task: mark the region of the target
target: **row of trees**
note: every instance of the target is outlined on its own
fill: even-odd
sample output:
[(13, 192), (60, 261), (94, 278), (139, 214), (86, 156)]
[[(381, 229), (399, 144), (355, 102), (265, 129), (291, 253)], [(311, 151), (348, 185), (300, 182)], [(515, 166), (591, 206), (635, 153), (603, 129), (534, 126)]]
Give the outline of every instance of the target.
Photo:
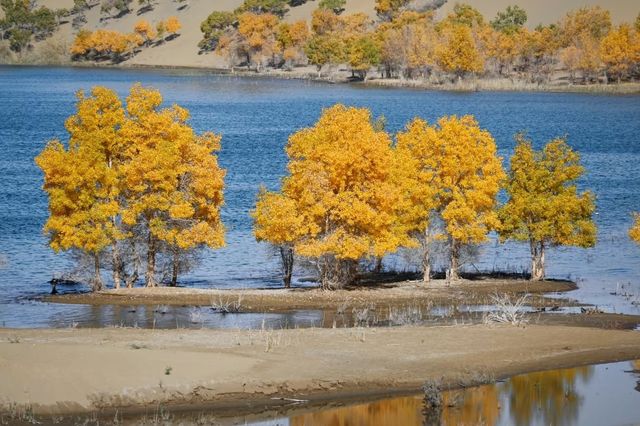
[[(478, 11), (469, 5), (457, 4), (449, 15), (438, 22), (432, 9), (439, 6), (441, 2), (427, 2), (417, 11), (412, 2), (381, 0), (376, 1), (377, 22), (362, 13), (341, 16), (343, 2), (324, 1), (314, 13), (310, 25), (303, 21), (292, 24), (282, 23), (283, 1), (248, 0), (234, 12), (214, 12), (200, 25), (204, 36), (199, 46), (204, 50), (216, 50), (225, 56), (231, 66), (244, 65), (257, 68), (315, 64), (320, 72), (324, 66), (346, 64), (364, 79), (370, 70), (379, 70), (384, 77), (421, 78), (475, 75), (517, 78), (540, 82), (548, 81), (560, 69), (567, 70), (571, 83), (580, 78), (585, 82), (604, 80), (620, 81), (640, 77), (640, 14), (634, 24), (612, 25), (609, 11), (597, 7), (583, 8), (570, 13), (557, 23), (530, 30), (524, 27), (527, 20), (527, 13), (519, 6), (510, 6), (489, 22)], [(297, 36), (289, 40), (286, 35), (293, 24)]]
[(177, 17), (170, 17), (164, 21), (160, 21), (154, 26), (146, 20), (141, 20), (136, 23), (132, 33), (126, 34), (113, 30), (99, 29), (95, 31), (82, 30), (78, 32), (70, 49), (73, 60), (110, 60), (114, 62), (119, 62), (134, 54), (136, 49), (143, 45), (148, 47), (152, 42), (162, 43), (166, 40), (175, 38), (182, 25)]
[[(548, 247), (563, 245), (590, 247), (595, 244), (596, 228), (592, 220), (594, 197), (590, 192), (578, 193), (575, 182), (584, 173), (578, 155), (561, 139), (552, 140), (540, 151), (536, 151), (523, 135), (517, 135), (518, 142), (508, 175), (503, 170), (494, 139), (488, 131), (481, 129), (472, 116), (441, 118), (434, 126), (417, 117), (397, 134), (393, 143), (381, 121), (372, 122), (369, 110), (337, 105), (324, 111), (320, 119), (313, 127), (301, 130), (290, 137), (286, 150), (289, 160), (288, 173), (279, 192), (260, 191), (254, 215), (256, 239), (279, 246), (283, 264), (285, 285), (289, 286), (295, 254), (313, 261), (324, 289), (340, 287), (352, 281), (360, 263), (368, 259), (380, 259), (404, 246), (421, 250), (424, 281), (429, 281), (431, 270), (431, 250), (435, 242), (444, 242), (448, 249), (448, 278), (458, 278), (461, 255), (467, 247), (486, 242), (491, 231), (498, 231), (501, 240), (527, 241), (530, 245), (532, 280), (544, 280), (545, 251)], [(503, 188), (509, 199), (498, 207), (497, 195)]]
[[(279, 192), (261, 190), (253, 213), (255, 238), (275, 245), (280, 250), (286, 287), (290, 285), (295, 258), (303, 257), (315, 266), (323, 288), (337, 288), (351, 282), (362, 263), (379, 259), (404, 247), (420, 251), (424, 282), (430, 280), (433, 248), (444, 245), (449, 255), (448, 278), (457, 279), (464, 250), (487, 241), (489, 233), (496, 230), (500, 240), (527, 241), (531, 254), (531, 278), (543, 280), (546, 249), (556, 246), (592, 247), (595, 243), (594, 198), (590, 192), (579, 192), (575, 184), (584, 171), (578, 155), (559, 137), (537, 151), (522, 133), (516, 136), (517, 144), (508, 172), (504, 172), (493, 137), (470, 116), (440, 118), (435, 125), (416, 117), (392, 138), (384, 129), (384, 119), (372, 120), (369, 110), (338, 105), (325, 109), (315, 125), (292, 134), (285, 150), (290, 160)], [(44, 189), (48, 194), (50, 215), (44, 228), (55, 251), (71, 251), (90, 258), (93, 264), (93, 289), (103, 288), (102, 269), (110, 267), (115, 287), (134, 285), (142, 274), (143, 264), (146, 286), (156, 286), (159, 272), (168, 270), (172, 286), (200, 248), (224, 245), (224, 228), (220, 218), (225, 172), (218, 165), (216, 155), (221, 137), (209, 132), (198, 136), (188, 124), (189, 112), (178, 105), (163, 109), (160, 92), (134, 85), (124, 105), (114, 91), (96, 86), (88, 96), (79, 91), (76, 113), (67, 119), (68, 143), (52, 140), (35, 160), (44, 173)], [(640, 214), (636, 214), (630, 237), (640, 243)], [(507, 199), (500, 206), (496, 196), (503, 189)]]
[(123, 283), (131, 288), (142, 273), (142, 256), (146, 256), (145, 284), (150, 287), (157, 285), (157, 259), (166, 261), (170, 265), (172, 285), (176, 285), (179, 273), (184, 270), (184, 260), (200, 247), (221, 247), (224, 243), (224, 228), (220, 219), (220, 208), (223, 203), (223, 180), (225, 173), (218, 165), (214, 152), (220, 149), (220, 136), (208, 132), (198, 136), (188, 124), (189, 111), (176, 105), (161, 109), (162, 97), (158, 91), (134, 85), (124, 105), (114, 91), (103, 87), (95, 87), (89, 96), (79, 91), (76, 113), (64, 123), (70, 137), (66, 144), (57, 140), (52, 140), (35, 160), (44, 173), (44, 188), (49, 198), (49, 217), (44, 228), (50, 239), (50, 245), (56, 252), (69, 250), (91, 257), (93, 265), (93, 289), (98, 290), (103, 287), (101, 270), (104, 264), (111, 268), (114, 286), (118, 289)]

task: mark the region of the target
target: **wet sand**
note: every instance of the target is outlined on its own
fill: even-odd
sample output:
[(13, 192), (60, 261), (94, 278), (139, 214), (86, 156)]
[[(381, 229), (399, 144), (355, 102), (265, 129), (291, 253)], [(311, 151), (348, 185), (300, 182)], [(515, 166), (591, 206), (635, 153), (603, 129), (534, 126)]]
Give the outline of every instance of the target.
[(356, 287), (341, 290), (327, 291), (315, 288), (269, 289), (206, 289), (161, 287), (153, 288), (111, 289), (93, 293), (45, 296), (44, 301), (58, 303), (104, 305), (169, 305), (210, 306), (222, 303), (234, 303), (240, 301), (240, 311), (245, 312), (278, 312), (299, 309), (316, 309), (361, 308), (373, 305), (382, 306), (389, 306), (461, 304), (478, 305), (491, 303), (491, 296), (497, 293), (504, 293), (514, 295), (528, 293), (532, 295), (532, 304), (536, 306), (576, 305), (576, 303), (566, 299), (559, 300), (542, 296), (552, 293), (568, 292), (577, 288), (575, 283), (567, 281), (547, 281), (536, 283), (524, 280), (481, 279), (483, 280), (464, 280), (449, 284), (444, 280), (433, 280), (427, 284), (417, 281), (407, 281)]
[(40, 330), (0, 329), (0, 400), (8, 410), (11, 403), (29, 407), (36, 413), (88, 413), (118, 409), (133, 412), (152, 406), (206, 406), (220, 413), (259, 412), (288, 402), (282, 398), (303, 399), (311, 403), (331, 399), (368, 397), (418, 392), (425, 381), (438, 380), (450, 387), (466, 386), (531, 371), (640, 358), (640, 332), (575, 327), (532, 325), (521, 327), (501, 325), (467, 326), (281, 330), (273, 331), (205, 330), (84, 329)]

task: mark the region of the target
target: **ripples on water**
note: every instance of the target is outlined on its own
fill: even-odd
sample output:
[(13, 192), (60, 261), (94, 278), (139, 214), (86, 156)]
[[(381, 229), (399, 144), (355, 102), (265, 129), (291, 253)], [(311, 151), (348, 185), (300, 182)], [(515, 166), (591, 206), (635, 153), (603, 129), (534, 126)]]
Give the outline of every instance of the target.
[[(561, 249), (550, 252), (548, 271), (551, 276), (580, 279), (579, 298), (612, 311), (639, 312), (628, 300), (611, 294), (619, 283), (628, 284), (628, 293), (640, 294), (640, 249), (630, 242), (626, 234), (631, 222), (630, 212), (640, 209), (640, 96), (534, 93), (453, 93), (392, 89), (378, 89), (295, 81), (238, 78), (193, 71), (154, 71), (0, 67), (0, 255), (6, 260), (0, 270), (0, 323), (9, 321), (27, 325), (50, 323), (55, 315), (74, 315), (80, 307), (20, 308), (14, 304), (15, 298), (46, 293), (49, 289), (47, 281), (68, 268), (67, 260), (50, 252), (41, 231), (47, 212), (46, 198), (41, 190), (41, 174), (32, 161), (50, 138), (67, 139), (63, 121), (74, 111), (74, 91), (99, 84), (114, 88), (124, 97), (132, 83), (138, 81), (161, 90), (167, 104), (177, 103), (189, 109), (192, 116), (191, 123), (197, 131), (211, 130), (223, 135), (220, 163), (227, 171), (223, 219), (228, 230), (226, 248), (206, 254), (203, 264), (184, 280), (202, 287), (242, 287), (279, 286), (275, 260), (268, 248), (253, 241), (249, 214), (260, 184), (276, 190), (287, 165), (283, 150), (289, 134), (316, 121), (322, 109), (337, 102), (371, 108), (374, 116), (385, 115), (389, 132), (395, 132), (416, 115), (433, 121), (444, 114), (472, 114), (496, 137), (500, 155), (507, 159), (514, 149), (513, 134), (525, 129), (538, 147), (550, 138), (567, 134), (571, 145), (581, 153), (588, 173), (579, 184), (596, 192), (598, 206), (596, 220), (599, 227), (599, 242), (594, 250)], [(481, 269), (505, 268), (518, 270), (528, 266), (527, 247), (515, 244), (487, 244), (477, 266)], [(397, 259), (389, 259), (388, 264), (403, 263)]]

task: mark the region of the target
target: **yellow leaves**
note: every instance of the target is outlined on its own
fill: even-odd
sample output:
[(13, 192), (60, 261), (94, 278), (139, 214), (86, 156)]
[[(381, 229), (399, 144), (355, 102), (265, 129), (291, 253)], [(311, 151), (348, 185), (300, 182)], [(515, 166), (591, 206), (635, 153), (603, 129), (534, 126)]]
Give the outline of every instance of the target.
[(595, 209), (593, 195), (587, 191), (579, 195), (574, 182), (584, 173), (578, 154), (567, 145), (564, 139), (556, 139), (549, 142), (542, 151), (534, 151), (530, 142), (521, 135), (517, 135), (518, 144), (511, 160), (511, 167), (509, 179), (506, 188), (509, 199), (500, 211), (501, 225), (500, 233), (501, 239), (512, 239), (540, 243), (544, 246), (555, 245), (571, 245), (581, 247), (589, 247), (595, 245), (596, 229), (591, 217)]
[(153, 237), (184, 249), (203, 245), (218, 247), (224, 244), (224, 228), (221, 222), (219, 209), (223, 202), (224, 171), (219, 168), (214, 152), (220, 148), (220, 136), (210, 133), (196, 135), (187, 123), (189, 112), (178, 105), (160, 110), (163, 98), (158, 91), (145, 88), (138, 84), (133, 86), (127, 99), (126, 111), (116, 93), (104, 87), (93, 87), (90, 97), (78, 92), (77, 112), (65, 122), (70, 136), (68, 148), (58, 141), (51, 141), (36, 159), (45, 176), (44, 190), (49, 194), (50, 217), (45, 227), (51, 238), (51, 246), (56, 250), (66, 250), (72, 248), (97, 253), (126, 234), (119, 225), (146, 227)]
[(246, 12), (238, 16), (238, 33), (245, 39), (248, 46), (254, 50), (260, 50), (263, 56), (269, 56), (275, 47), (277, 26), (279, 21), (278, 17), (272, 14), (257, 14)]
[(254, 220), (254, 233), (258, 241), (268, 241), (277, 245), (292, 244), (302, 237), (306, 228), (303, 218), (298, 212), (296, 202), (284, 195), (278, 193), (268, 192), (262, 187), (258, 195), (258, 197), (255, 210), (251, 213)]
[(504, 176), (500, 159), (496, 154), (496, 145), (490, 133), (481, 129), (472, 116), (455, 117), (442, 117), (436, 126), (431, 126), (418, 118), (408, 125), (406, 131), (398, 134), (398, 154), (408, 169), (407, 175), (403, 180), (411, 189), (405, 192), (411, 196), (412, 228), (414, 232), (423, 231), (428, 224), (430, 212), (434, 210), (440, 212), (448, 235), (455, 240), (466, 244), (484, 242), (488, 232), (498, 227), (498, 221), (495, 213), (496, 197)]
[(629, 237), (635, 242), (639, 244), (640, 244), (640, 213), (634, 213), (633, 218), (634, 216), (634, 223), (630, 230), (629, 231)]
[(433, 213), (438, 213), (445, 223), (445, 233), (459, 244), (478, 243), (485, 241), (488, 232), (499, 227), (495, 210), (496, 196), (504, 175), (493, 138), (488, 132), (480, 129), (473, 117), (445, 117), (434, 127), (420, 119), (415, 119), (398, 135), (395, 150), (387, 133), (378, 126), (372, 126), (369, 110), (336, 105), (324, 111), (317, 123), (290, 136), (287, 147), (289, 175), (284, 179), (281, 193), (260, 192), (253, 216), (255, 225), (254, 232), (257, 239), (280, 245), (292, 245), (299, 255), (317, 258), (329, 256), (344, 260), (357, 260), (371, 256), (380, 257), (395, 251), (402, 246), (417, 247), (416, 237), (425, 236)]
[(600, 55), (602, 60), (609, 71), (613, 76), (617, 76), (619, 79), (626, 77), (634, 65), (640, 62), (640, 36), (628, 25), (622, 24), (603, 38), (600, 44)]
[(146, 20), (143, 19), (136, 22), (134, 26), (134, 32), (138, 34), (142, 37), (147, 41), (154, 39), (157, 35), (157, 33), (153, 26)]
[(134, 46), (138, 45), (136, 38), (129, 34), (124, 34), (117, 31), (99, 29), (93, 32), (82, 30), (78, 33), (70, 49), (71, 55), (82, 56), (92, 52), (98, 55), (121, 55), (127, 52)]
[(460, 76), (466, 73), (482, 72), (484, 66), (483, 61), (479, 53), (470, 28), (464, 25), (454, 25), (453, 27), (443, 30), (444, 40), (436, 49), (436, 57), (439, 64), (445, 71), (454, 73)]
[(314, 256), (330, 253), (341, 259), (357, 259), (369, 255), (382, 255), (397, 248), (399, 240), (392, 231), (397, 193), (391, 182), (392, 149), (390, 139), (384, 131), (374, 130), (368, 110), (337, 105), (324, 111), (316, 125), (299, 131), (290, 137), (287, 150), (290, 160), (288, 167), (290, 174), (283, 182), (282, 194), (261, 192), (254, 216), (257, 238), (276, 243), (295, 242), (296, 251), (303, 255)]
[(182, 26), (178, 18), (174, 16), (171, 16), (165, 21), (164, 26), (167, 32), (171, 34), (174, 34), (178, 32), (182, 27)]

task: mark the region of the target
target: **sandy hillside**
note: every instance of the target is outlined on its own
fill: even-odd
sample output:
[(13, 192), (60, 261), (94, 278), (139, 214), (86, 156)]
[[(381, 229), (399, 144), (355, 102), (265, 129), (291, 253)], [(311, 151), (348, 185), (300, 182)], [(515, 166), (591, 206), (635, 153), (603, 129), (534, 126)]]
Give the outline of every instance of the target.
[(640, 336), (637, 332), (534, 325), (525, 327), (477, 325), (478, 326), (281, 330), (254, 331), (228, 330), (154, 330), (132, 329), (0, 330), (0, 402), (30, 404), (36, 412), (66, 411), (78, 412), (123, 405), (137, 406), (178, 403), (210, 402), (240, 409), (250, 401), (271, 404), (275, 396), (309, 399), (328, 397), (337, 398), (345, 394), (388, 394), (395, 391), (418, 391), (425, 380), (439, 380), (454, 385), (475, 383), (481, 377), (498, 378), (529, 371), (640, 358)]
[[(556, 22), (570, 11), (586, 6), (600, 6), (610, 11), (613, 23), (628, 22), (632, 22), (640, 11), (640, 2), (636, 0), (543, 0), (467, 0), (463, 2), (469, 4), (477, 9), (488, 19), (493, 19), (497, 12), (505, 9), (507, 6), (517, 4), (526, 10), (528, 15), (528, 20), (527, 25), (532, 28), (540, 24), (548, 24)], [(440, 9), (440, 16), (444, 16), (452, 10), (456, 2), (450, 0)]]
[[(201, 38), (200, 23), (214, 10), (224, 10), (231, 11), (241, 4), (242, 0), (220, 0), (213, 2), (209, 0), (190, 0), (186, 8), (178, 10), (180, 5), (172, 0), (158, 0), (153, 10), (139, 15), (139, 6), (137, 1), (132, 3), (133, 12), (118, 19), (100, 20), (99, 6), (93, 7), (87, 14), (87, 29), (109, 28), (124, 32), (131, 32), (136, 21), (142, 18), (154, 23), (172, 16), (178, 16), (183, 27), (178, 38), (162, 45), (145, 49), (124, 64), (128, 65), (193, 66), (218, 68), (225, 67), (225, 62), (217, 55), (211, 53), (199, 54), (197, 44)], [(539, 23), (550, 23), (556, 21), (570, 10), (587, 5), (598, 5), (610, 9), (614, 22), (632, 21), (640, 10), (640, 3), (628, 0), (567, 0), (560, 2), (553, 0), (468, 0), (470, 4), (477, 8), (489, 19), (510, 4), (518, 4), (527, 10), (529, 17), (529, 25), (533, 27)], [(314, 0), (297, 7), (291, 8), (285, 19), (290, 22), (302, 19), (308, 20), (320, 0)], [(375, 18), (374, 0), (347, 0), (345, 13), (363, 12)], [(56, 38), (70, 44), (74, 37), (71, 23), (62, 25)], [(71, 8), (74, 0), (40, 0), (42, 4), (54, 8)], [(451, 10), (456, 2), (450, 1), (439, 11), (442, 17)]]

